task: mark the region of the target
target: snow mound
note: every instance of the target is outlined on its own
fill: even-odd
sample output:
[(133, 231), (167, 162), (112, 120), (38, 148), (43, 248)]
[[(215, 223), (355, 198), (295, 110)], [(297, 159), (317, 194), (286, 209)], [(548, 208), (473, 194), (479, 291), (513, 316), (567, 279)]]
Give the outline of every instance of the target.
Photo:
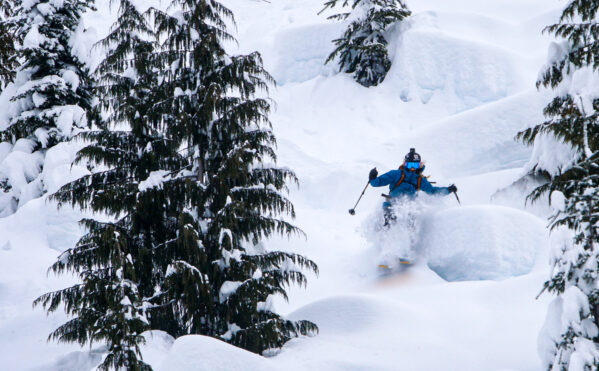
[(309, 80), (320, 75), (325, 76), (335, 74), (337, 65), (333, 63), (325, 65), (326, 60), (331, 51), (331, 40), (336, 39), (343, 32), (340, 28), (338, 24), (332, 23), (330, 24), (305, 26), (292, 28), (288, 30), (280, 32), (275, 39), (275, 47), (279, 52), (276, 57), (276, 61), (272, 73), (279, 85), (295, 82), (301, 82)]
[(210, 337), (198, 335), (187, 335), (179, 338), (175, 341), (170, 351), (160, 366), (154, 369), (158, 371), (200, 371), (204, 370), (208, 371), (231, 370), (275, 370), (270, 364), (269, 360), (258, 355), (233, 346), (222, 341)]
[[(369, 327), (378, 322), (381, 315), (380, 311), (380, 307), (375, 304), (371, 298), (367, 298), (360, 296), (345, 295), (343, 296), (336, 296), (321, 300), (307, 305), (299, 309), (290, 315), (290, 319), (295, 320), (307, 319), (316, 323), (319, 327), (320, 332), (335, 333), (357, 332)], [(347, 323), (352, 323), (352, 326), (348, 326)]]
[[(513, 139), (515, 134), (530, 123), (543, 122), (542, 109), (547, 101), (547, 96), (534, 90), (528, 90), (523, 92), (438, 121), (408, 133), (391, 137), (388, 141), (400, 148), (415, 147), (427, 162), (427, 168), (430, 173), (461, 176), (478, 174), (511, 168), (522, 167), (530, 157), (530, 149)], [(455, 161), (458, 154), (460, 161)]]
[(417, 98), (425, 104), (440, 93), (444, 102), (453, 101), (457, 112), (503, 98), (521, 89), (520, 83), (521, 79), (510, 51), (485, 44), (453, 37), (429, 26), (421, 19), (430, 14), (420, 14), (411, 21), (415, 27), (401, 34), (399, 44), (393, 65), (385, 82), (402, 87), (401, 100), (408, 101)]
[(498, 206), (468, 206), (459, 208), (446, 209), (432, 216), (424, 223), (421, 244), (421, 248), (427, 258), (429, 267), (443, 278), (449, 281), (480, 280), (499, 280), (529, 273), (534, 266), (539, 248), (550, 244), (544, 222), (535, 216), (519, 210)]

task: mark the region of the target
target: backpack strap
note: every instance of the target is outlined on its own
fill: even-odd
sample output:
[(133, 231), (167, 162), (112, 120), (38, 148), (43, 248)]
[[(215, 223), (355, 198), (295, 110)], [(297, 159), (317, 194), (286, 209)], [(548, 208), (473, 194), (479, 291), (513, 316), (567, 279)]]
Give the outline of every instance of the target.
[(399, 180), (390, 191), (390, 193), (394, 191), (404, 180), (406, 175), (404, 170), (402, 168), (402, 174)]
[(422, 181), (422, 177), (423, 179), (422, 175), (420, 175), (417, 180), (417, 185), (416, 190), (420, 190)]

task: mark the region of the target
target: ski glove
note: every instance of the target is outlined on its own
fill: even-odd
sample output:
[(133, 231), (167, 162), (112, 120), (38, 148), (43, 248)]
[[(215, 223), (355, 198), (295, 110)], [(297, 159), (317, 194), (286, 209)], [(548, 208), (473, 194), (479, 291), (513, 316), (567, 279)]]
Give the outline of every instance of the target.
[(453, 184), (451, 185), (447, 188), (450, 193), (456, 193), (457, 191), (457, 187)]
[(374, 168), (370, 171), (369, 176), (369, 180), (371, 181), (377, 178), (378, 176), (378, 170), (377, 172), (376, 168)]

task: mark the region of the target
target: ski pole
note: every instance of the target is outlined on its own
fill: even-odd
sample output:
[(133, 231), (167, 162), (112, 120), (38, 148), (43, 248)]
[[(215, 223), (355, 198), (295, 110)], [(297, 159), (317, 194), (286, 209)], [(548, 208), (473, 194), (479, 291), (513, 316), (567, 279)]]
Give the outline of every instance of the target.
[(454, 194), (459, 204), (461, 205), (460, 199), (459, 198), (456, 191), (455, 193), (454, 191)]
[(368, 181), (368, 183), (366, 185), (354, 207), (355, 208), (349, 209), (349, 214), (351, 215), (355, 215), (355, 209), (360, 201), (365, 192), (367, 188), (370, 183), (370, 181)]

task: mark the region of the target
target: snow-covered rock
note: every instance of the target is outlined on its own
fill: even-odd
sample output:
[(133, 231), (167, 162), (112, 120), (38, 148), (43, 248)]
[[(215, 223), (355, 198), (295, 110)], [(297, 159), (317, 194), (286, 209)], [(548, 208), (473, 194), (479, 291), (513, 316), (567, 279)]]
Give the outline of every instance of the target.
[(428, 266), (448, 281), (473, 280), (483, 280), (487, 279), (498, 280), (529, 273), (535, 265), (538, 250), (549, 245), (549, 238), (544, 222), (531, 214), (516, 209), (499, 206), (464, 206), (441, 211), (425, 222), (422, 233), (421, 248), (427, 258)]

